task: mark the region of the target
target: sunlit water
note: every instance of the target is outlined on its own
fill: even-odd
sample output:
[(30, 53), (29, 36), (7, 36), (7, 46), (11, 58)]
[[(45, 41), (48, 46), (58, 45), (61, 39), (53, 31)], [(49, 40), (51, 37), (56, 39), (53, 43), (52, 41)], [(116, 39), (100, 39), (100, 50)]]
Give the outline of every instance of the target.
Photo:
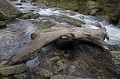
[[(35, 12), (33, 13), (38, 13), (42, 16), (48, 16), (53, 17), (53, 21), (50, 22), (53, 22), (57, 24), (63, 24), (68, 25), (67, 23), (63, 22), (60, 21), (61, 18), (64, 17), (72, 18), (81, 22), (81, 26), (84, 28), (88, 28), (97, 29), (105, 27), (106, 28), (110, 38), (109, 38), (110, 40), (108, 41), (106, 40), (107, 43), (112, 44), (120, 44), (120, 29), (113, 25), (109, 24), (106, 20), (101, 20), (103, 21), (96, 20), (96, 18), (92, 16), (83, 15), (76, 12), (75, 12), (68, 10), (63, 10), (59, 8), (51, 8), (39, 6), (40, 7), (36, 6), (33, 6), (29, 3), (22, 3), (22, 5), (16, 5), (23, 13), (27, 12), (31, 10)], [(9, 58), (17, 52), (24, 44), (25, 43), (29, 41), (30, 39), (30, 34), (36, 31), (37, 29), (37, 28), (33, 26), (31, 21), (29, 20), (16, 19), (16, 20), (7, 23), (8, 28), (1, 30), (0, 31), (0, 59), (7, 59)], [(39, 64), (38, 58), (37, 56), (34, 60), (27, 62), (27, 65), (32, 66), (34, 65), (35, 66)], [(20, 3), (20, 1), (15, 1), (17, 2), (13, 2), (13, 4)], [(35, 20), (37, 19), (33, 19), (31, 20)]]

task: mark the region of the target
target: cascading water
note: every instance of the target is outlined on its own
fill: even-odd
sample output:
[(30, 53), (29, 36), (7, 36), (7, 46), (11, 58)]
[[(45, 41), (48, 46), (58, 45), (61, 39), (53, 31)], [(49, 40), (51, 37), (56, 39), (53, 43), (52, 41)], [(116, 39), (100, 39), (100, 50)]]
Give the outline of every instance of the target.
[[(33, 11), (34, 14), (40, 14), (40, 16), (35, 19), (25, 19), (27, 20), (20, 19), (18, 18), (9, 22), (7, 22), (7, 28), (5, 29), (0, 30), (0, 61), (6, 59), (10, 60), (8, 59), (12, 56), (15, 55), (18, 50), (22, 47), (29, 41), (31, 40), (30, 38), (31, 33), (38, 31), (38, 27), (36, 27), (33, 23), (37, 21), (41, 23), (44, 22), (48, 21), (54, 24), (55, 25), (62, 24), (69, 27), (75, 27), (73, 23), (73, 25), (68, 22), (64, 21), (63, 22), (63, 18), (71, 19), (77, 21), (81, 23), (81, 28), (89, 28), (96, 29), (103, 28), (105, 27), (109, 35), (110, 39), (109, 41), (105, 40), (106, 42), (113, 45), (114, 44), (120, 44), (120, 29), (113, 25), (108, 23), (106, 20), (99, 20), (95, 17), (86, 15), (79, 14), (79, 13), (68, 10), (63, 10), (59, 8), (51, 8), (40, 6), (34, 6), (29, 3), (21, 2), (21, 0), (16, 0), (18, 1), (12, 1), (13, 3), (14, 4), (24, 13), (31, 11)], [(88, 78), (93, 77), (93, 79), (98, 79), (100, 75), (104, 76), (100, 79), (102, 79), (107, 76), (107, 79), (113, 79), (110, 71), (112, 71), (112, 73), (116, 75), (117, 70), (114, 69), (116, 69), (116, 65), (112, 62), (112, 58), (110, 54), (107, 52), (101, 49), (95, 45), (93, 45), (90, 43), (82, 41), (83, 42), (77, 42), (77, 46), (73, 46), (73, 50), (69, 50), (63, 51), (62, 49), (62, 54), (56, 54), (57, 49), (59, 51), (54, 45), (49, 45), (46, 47), (42, 48), (42, 49), (38, 55), (33, 59), (27, 61), (26, 64), (28, 66), (32, 69), (34, 67), (41, 68), (52, 71), (56, 76), (58, 74), (63, 75), (68, 75), (72, 76)], [(33, 77), (40, 74), (38, 73), (40, 72), (34, 74), (30, 74), (29, 77), (32, 75), (32, 79), (37, 79)], [(70, 54), (72, 55), (74, 52), (75, 59), (71, 60)], [(49, 75), (49, 73), (45, 71), (45, 75)], [(31, 69), (30, 72), (32, 72)], [(57, 78), (52, 78), (55, 79)]]
[[(39, 6), (40, 7), (36, 6), (33, 6), (29, 3), (21, 3), (21, 0), (17, 0), (23, 5), (15, 5), (24, 13), (25, 13), (31, 10), (35, 12), (33, 13), (38, 13), (42, 16), (48, 17), (52, 17), (53, 18), (51, 22), (53, 22), (57, 24), (63, 24), (71, 26), (68, 23), (61, 21), (61, 18), (64, 17), (71, 18), (76, 20), (80, 22), (81, 22), (82, 29), (83, 28), (91, 28), (96, 29), (105, 27), (106, 28), (109, 35), (110, 39), (109, 41), (106, 40), (107, 43), (112, 44), (120, 44), (120, 29), (115, 26), (111, 24), (110, 24), (105, 20), (100, 21), (95, 18), (96, 17), (91, 16), (83, 15), (76, 12), (75, 12), (68, 10), (63, 10), (59, 8), (51, 8)], [(1, 41), (0, 46), (1, 46), (0, 48), (0, 52), (4, 52), (2, 53), (0, 53), (0, 59), (4, 59), (8, 58), (14, 54), (21, 46), (23, 46), (26, 41), (30, 40), (30, 34), (35, 31), (36, 31), (36, 30), (35, 26), (34, 28), (31, 21), (29, 20), (23, 20), (18, 19), (18, 20), (7, 24), (8, 26), (9, 27), (3, 30), (0, 30), (0, 34), (3, 36), (0, 36), (0, 43)], [(34, 20), (39, 20), (39, 18), (37, 19), (31, 19)], [(12, 2), (15, 4), (17, 3)], [(35, 60), (37, 59), (36, 57)], [(7, 38), (8, 37), (10, 38)]]

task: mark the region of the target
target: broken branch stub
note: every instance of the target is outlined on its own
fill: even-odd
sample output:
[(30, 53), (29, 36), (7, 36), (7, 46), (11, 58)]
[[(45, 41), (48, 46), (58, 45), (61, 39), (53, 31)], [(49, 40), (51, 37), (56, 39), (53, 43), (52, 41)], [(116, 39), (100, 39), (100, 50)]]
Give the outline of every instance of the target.
[(80, 28), (76, 27), (72, 28), (58, 27), (52, 27), (52, 28), (44, 30), (37, 35), (39, 36), (37, 36), (32, 40), (29, 42), (22, 48), (12, 57), (11, 58), (9, 62), (7, 64), (11, 65), (19, 62), (25, 61), (27, 60), (44, 46), (54, 42), (54, 41), (59, 39), (61, 36), (65, 35), (69, 37), (71, 33), (74, 37), (74, 38), (80, 40), (78, 41), (83, 40), (93, 43), (98, 46), (105, 50), (109, 50), (108, 49), (104, 41), (104, 40), (107, 35), (107, 34), (105, 29), (96, 29)]

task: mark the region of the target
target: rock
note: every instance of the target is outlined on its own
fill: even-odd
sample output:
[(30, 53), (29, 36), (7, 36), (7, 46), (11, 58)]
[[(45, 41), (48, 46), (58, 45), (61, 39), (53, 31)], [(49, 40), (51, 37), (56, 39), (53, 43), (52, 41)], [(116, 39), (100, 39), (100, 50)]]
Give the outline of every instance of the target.
[(60, 60), (56, 62), (57, 67), (56, 71), (57, 69), (57, 73), (58, 72), (66, 68), (65, 65), (65, 61), (64, 60)]
[(0, 30), (2, 28), (6, 28), (7, 26), (5, 22), (1, 21), (0, 22)]
[(53, 27), (53, 26), (56, 24), (50, 21), (43, 21), (45, 22), (41, 21), (36, 21), (32, 23), (35, 25), (33, 26), (39, 27), (37, 28), (41, 30)]
[(17, 79), (30, 79), (28, 75), (26, 74), (28, 73), (21, 73), (23, 74), (14, 75), (14, 78)]
[(97, 9), (91, 9), (90, 13), (88, 14), (92, 15), (96, 15), (94, 14), (99, 10)]
[(48, 6), (48, 1), (44, 0), (38, 0), (37, 3), (37, 5), (42, 6)]
[(1, 69), (4, 65), (5, 64), (9, 61), (3, 61), (0, 63), (0, 67)]
[(27, 68), (25, 64), (19, 64), (21, 65), (17, 65), (5, 67), (0, 68), (0, 74), (4, 75), (2, 76), (7, 76), (13, 74), (19, 74), (27, 70)]
[(9, 79), (11, 78), (5, 77), (0, 77), (0, 79)]
[(31, 11), (28, 12), (24, 14), (19, 18), (23, 19), (31, 19), (31, 17), (35, 14)]
[(108, 45), (108, 47), (110, 50), (111, 51), (120, 51), (120, 45), (119, 44), (117, 45)]
[(35, 19), (39, 17), (41, 15), (39, 13), (35, 13), (31, 18)]
[(113, 17), (111, 17), (109, 21), (109, 23), (110, 23), (114, 25), (118, 25), (119, 24), (119, 20), (117, 18)]
[(81, 27), (81, 23), (83, 23), (79, 21), (71, 18), (62, 18), (62, 22), (65, 22), (76, 27)]
[(88, 1), (87, 4), (89, 9), (93, 9), (98, 7), (98, 4), (96, 2), (92, 1)]
[(37, 76), (41, 79), (42, 78), (48, 78), (54, 74), (50, 71), (45, 69), (37, 68), (33, 68), (33, 70), (32, 68), (30, 72), (31, 74), (32, 75)]
[(17, 3), (14, 5), (22, 5), (22, 3)]
[(62, 24), (57, 24), (52, 27), (68, 27), (66, 25)]
[(0, 0), (0, 20), (4, 20), (11, 19), (18, 17), (22, 14), (22, 12), (18, 10), (15, 6), (8, 1), (6, 0)]
[(113, 58), (113, 60), (115, 63), (116, 64), (120, 64), (120, 51), (112, 51), (110, 52)]
[(88, 1), (87, 4), (89, 12), (88, 14), (92, 15), (96, 15), (95, 14), (98, 10), (98, 4), (96, 2), (92, 1)]
[(86, 78), (78, 77), (70, 76), (60, 75), (56, 75), (49, 78), (52, 79), (94, 79), (92, 78)]
[(59, 50), (57, 49), (53, 51), (53, 54), (57, 56), (65, 54), (64, 53), (64, 51), (63, 50)]

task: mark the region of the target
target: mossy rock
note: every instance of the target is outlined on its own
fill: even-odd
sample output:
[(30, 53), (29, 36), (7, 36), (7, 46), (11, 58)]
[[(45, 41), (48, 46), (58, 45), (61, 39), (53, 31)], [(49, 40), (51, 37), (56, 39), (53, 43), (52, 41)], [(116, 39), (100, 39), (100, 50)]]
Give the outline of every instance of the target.
[(92, 1), (97, 2), (99, 6), (96, 7), (99, 9), (95, 15), (110, 16), (112, 16), (117, 7), (117, 5), (119, 1), (120, 0), (113, 0), (109, 1), (105, 0), (38, 0), (37, 3), (38, 4), (42, 4), (52, 7), (58, 7), (64, 9), (76, 11), (83, 14), (88, 14), (89, 12), (87, 3), (88, 1)]
[(6, 23), (2, 21), (0, 21), (0, 29), (5, 28), (7, 27)]
[(64, 51), (63, 50), (59, 50), (57, 49), (53, 51), (53, 54), (57, 56), (65, 54), (64, 53)]
[(38, 22), (33, 22), (33, 25), (37, 27), (39, 28), (37, 29), (41, 29), (39, 30), (50, 28), (55, 25), (55, 24), (49, 21), (44, 22), (40, 21)]
[(24, 14), (19, 18), (23, 19), (30, 19), (33, 15), (34, 17), (34, 13), (31, 11), (28, 12)]
[(62, 22), (65, 22), (76, 27), (81, 27), (81, 22), (77, 20), (70, 18), (62, 18)]
[(24, 64), (19, 64), (21, 65), (17, 65), (5, 67), (0, 68), (0, 74), (2, 74), (4, 76), (12, 75), (13, 74), (19, 74), (27, 70), (28, 69), (26, 65)]
[(48, 4), (49, 3), (45, 0), (38, 0), (36, 3), (37, 5), (42, 6), (47, 6)]

